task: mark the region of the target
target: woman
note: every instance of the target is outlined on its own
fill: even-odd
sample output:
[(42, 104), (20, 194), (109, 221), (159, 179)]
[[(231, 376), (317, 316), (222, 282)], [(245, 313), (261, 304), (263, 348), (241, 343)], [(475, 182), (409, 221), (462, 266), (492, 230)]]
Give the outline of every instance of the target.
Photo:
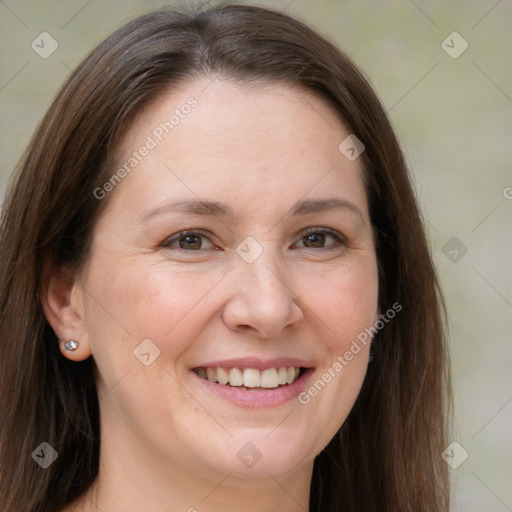
[(347, 57), (304, 24), (281, 13), (259, 7), (226, 5), (191, 13), (170, 11), (147, 14), (120, 28), (89, 55), (64, 86), (39, 127), (18, 170), (4, 206), (1, 227), (1, 420), (0, 489), (3, 508), (10, 511), (174, 510), (447, 511), (449, 498), (447, 471), (440, 454), (445, 447), (445, 418), (448, 390), (442, 301), (410, 180), (397, 141), (379, 101), (364, 78)]

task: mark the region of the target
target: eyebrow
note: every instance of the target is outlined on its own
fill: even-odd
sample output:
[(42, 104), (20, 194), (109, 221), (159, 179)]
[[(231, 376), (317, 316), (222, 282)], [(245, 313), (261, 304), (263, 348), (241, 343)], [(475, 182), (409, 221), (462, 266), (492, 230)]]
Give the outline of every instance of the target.
[(292, 208), (291, 211), (292, 216), (309, 214), (332, 210), (346, 210), (355, 214), (359, 217), (363, 224), (365, 224), (364, 217), (360, 209), (353, 203), (345, 199), (333, 198), (325, 199), (305, 200), (297, 202)]
[[(174, 212), (191, 215), (204, 216), (214, 216), (222, 218), (235, 218), (234, 210), (226, 204), (214, 201), (199, 200), (187, 200), (175, 202), (163, 205), (142, 213), (138, 220), (140, 223), (145, 222), (158, 215), (163, 213)], [(333, 198), (326, 199), (311, 199), (298, 201), (291, 207), (289, 215), (294, 216), (306, 215), (316, 213), (332, 210), (344, 210), (352, 213), (358, 216), (364, 225), (365, 224), (364, 217), (360, 209), (353, 203), (345, 199)]]

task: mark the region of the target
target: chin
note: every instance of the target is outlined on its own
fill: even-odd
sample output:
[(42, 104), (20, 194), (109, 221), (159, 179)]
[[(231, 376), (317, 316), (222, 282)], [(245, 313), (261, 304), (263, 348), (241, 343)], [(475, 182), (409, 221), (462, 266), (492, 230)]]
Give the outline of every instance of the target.
[(256, 433), (253, 428), (250, 432), (233, 432), (234, 436), (227, 445), (223, 444), (215, 455), (211, 450), (207, 457), (202, 456), (205, 463), (219, 472), (241, 478), (264, 478), (291, 475), (304, 465), (313, 461), (317, 451), (321, 451), (322, 447), (315, 450), (299, 440), (305, 437), (296, 431), (284, 431), (278, 434), (277, 430), (272, 433), (273, 428), (268, 427)]

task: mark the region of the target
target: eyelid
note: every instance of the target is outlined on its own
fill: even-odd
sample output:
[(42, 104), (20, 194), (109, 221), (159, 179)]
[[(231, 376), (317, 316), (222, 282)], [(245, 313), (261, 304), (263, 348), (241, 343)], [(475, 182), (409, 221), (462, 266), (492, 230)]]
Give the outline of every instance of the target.
[(339, 245), (343, 245), (347, 244), (347, 240), (345, 236), (339, 232), (335, 230), (329, 228), (311, 227), (313, 228), (308, 228), (301, 232), (300, 231), (300, 236), (299, 241), (300, 241), (309, 234), (318, 233), (326, 234), (332, 236), (336, 240), (337, 244), (331, 244), (327, 246), (320, 248), (315, 249), (318, 250), (322, 250), (322, 249), (326, 250), (332, 248)]
[[(335, 247), (339, 245), (343, 245), (347, 243), (347, 239), (339, 232), (330, 228), (310, 227), (298, 233), (298, 240), (292, 246), (310, 234), (316, 233), (320, 233), (332, 236), (336, 241), (338, 243), (319, 248), (313, 248), (317, 251), (322, 249), (327, 250)], [(174, 234), (164, 240), (161, 245), (163, 247), (174, 247), (170, 244), (181, 238), (192, 235), (201, 236), (209, 240), (212, 245), (215, 245), (211, 239), (213, 234), (207, 231), (200, 229), (188, 229), (181, 231)], [(202, 250), (209, 250), (207, 249), (192, 250), (182, 249), (176, 246), (176, 249), (187, 252), (199, 252)], [(313, 249), (311, 248), (303, 247), (307, 249)]]
[[(170, 236), (163, 241), (160, 245), (165, 248), (172, 247), (171, 243), (177, 241), (181, 238), (188, 236), (201, 236), (208, 239), (212, 245), (215, 245), (211, 239), (213, 234), (208, 232), (201, 229), (185, 229), (187, 230), (180, 231)], [(177, 247), (175, 248), (186, 252), (200, 252), (198, 251), (188, 250)]]

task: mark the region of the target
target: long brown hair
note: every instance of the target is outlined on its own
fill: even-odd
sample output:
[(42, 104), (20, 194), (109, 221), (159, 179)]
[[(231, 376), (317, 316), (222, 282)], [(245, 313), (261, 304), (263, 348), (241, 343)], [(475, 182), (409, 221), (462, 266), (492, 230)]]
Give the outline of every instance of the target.
[[(415, 196), (399, 145), (385, 113), (370, 85), (347, 56), (305, 24), (280, 12), (253, 6), (227, 4), (196, 11), (158, 11), (139, 17), (113, 33), (86, 58), (62, 88), (36, 132), (14, 176), (3, 207), (0, 228), (0, 498), (3, 510), (30, 512), (60, 510), (86, 491), (97, 476), (99, 460), (99, 408), (91, 358), (78, 364), (60, 356), (57, 339), (42, 311), (40, 296), (45, 277), (52, 268), (77, 272), (88, 256), (95, 220), (109, 199), (99, 200), (92, 193), (111, 177), (118, 145), (134, 116), (170, 87), (200, 76), (221, 76), (242, 83), (283, 83), (323, 95), (348, 128), (367, 146), (362, 155), (371, 220), (376, 231), (379, 268), (379, 305), (382, 313), (398, 302), (403, 310), (374, 337), (374, 359), (355, 405), (337, 434), (315, 460), (311, 486), (310, 511), (317, 512), (379, 510), (383, 512), (427, 512), (448, 511), (449, 491), (447, 468), (440, 455), (445, 447), (446, 412), (449, 401), (448, 365), (444, 331), (444, 307)], [(33, 450), (46, 441), (59, 453), (56, 461), (44, 470), (30, 458)]]

